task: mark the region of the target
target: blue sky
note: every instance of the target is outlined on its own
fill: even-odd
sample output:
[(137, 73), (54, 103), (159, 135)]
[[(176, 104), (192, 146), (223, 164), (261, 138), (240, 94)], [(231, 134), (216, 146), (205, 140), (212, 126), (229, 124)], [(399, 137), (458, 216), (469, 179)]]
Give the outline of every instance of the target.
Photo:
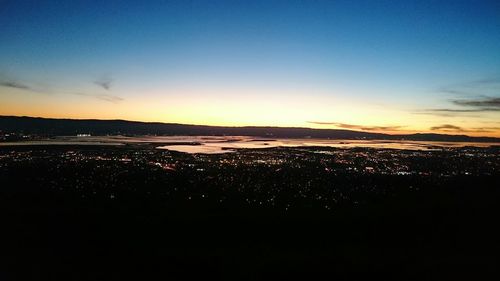
[[(331, 123), (331, 127), (347, 124), (400, 126), (409, 130), (429, 130), (442, 124), (453, 125), (466, 132), (495, 130), (498, 119), (496, 98), (500, 97), (500, 2), (496, 1), (0, 1), (0, 100), (9, 105), (10, 110), (0, 109), (1, 114), (49, 115), (54, 111), (54, 117), (117, 118), (189, 123), (278, 125), (321, 126), (313, 122)], [(223, 114), (227, 107), (241, 107), (242, 117), (232, 109)], [(250, 107), (259, 105), (269, 106), (265, 113)], [(96, 81), (109, 81), (109, 88), (100, 87)], [(465, 112), (437, 111), (437, 109), (474, 110)], [(50, 105), (69, 108), (67, 113), (60, 109), (50, 108)], [(265, 117), (252, 117), (252, 112)], [(82, 110), (81, 106), (97, 110)]]

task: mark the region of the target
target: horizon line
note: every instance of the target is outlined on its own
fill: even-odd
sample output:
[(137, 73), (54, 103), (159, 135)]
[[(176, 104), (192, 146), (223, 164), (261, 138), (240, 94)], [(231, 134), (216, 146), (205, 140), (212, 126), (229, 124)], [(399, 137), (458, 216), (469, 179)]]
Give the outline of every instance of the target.
[(438, 133), (432, 132), (418, 131), (414, 133), (405, 134), (403, 133), (399, 134), (395, 134), (380, 132), (369, 132), (360, 130), (339, 128), (324, 128), (302, 127), (297, 127), (291, 126), (286, 127), (282, 126), (259, 126), (255, 125), (239, 126), (210, 125), (202, 124), (173, 123), (170, 122), (152, 121), (128, 120), (126, 119), (107, 119), (85, 118), (65, 118), (32, 116), (22, 115), (0, 115), (0, 117), (28, 118), (52, 120), (62, 120), (85, 121), (117, 121), (155, 124), (181, 125), (190, 126), (220, 127), (231, 128), (275, 128), (304, 129), (324, 131), (330, 130), (354, 132), (368, 134), (379, 134), (393, 136), (398, 136), (419, 135), (423, 134), (432, 135), (455, 136), (467, 137), (474, 138), (485, 138), (496, 139), (500, 140), (500, 137), (490, 136), (473, 136), (466, 134), (456, 134)]

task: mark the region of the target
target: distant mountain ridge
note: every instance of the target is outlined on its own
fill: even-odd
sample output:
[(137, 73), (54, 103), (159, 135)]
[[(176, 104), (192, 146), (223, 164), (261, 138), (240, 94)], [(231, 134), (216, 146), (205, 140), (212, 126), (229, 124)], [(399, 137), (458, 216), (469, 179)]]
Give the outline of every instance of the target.
[(463, 135), (453, 135), (425, 133), (392, 135), (380, 133), (365, 132), (341, 129), (318, 129), (299, 127), (268, 127), (256, 126), (234, 127), (199, 125), (191, 125), (172, 123), (146, 122), (119, 120), (75, 119), (62, 119), (16, 116), (0, 116), (0, 132), (12, 132), (28, 134), (51, 135), (55, 136), (84, 134), (101, 135), (162, 135), (166, 136), (179, 135), (192, 135), (218, 136), (225, 135), (279, 138), (312, 138), (390, 140), (403, 140), (465, 142), (500, 142), (500, 138), (488, 137), (474, 137)]

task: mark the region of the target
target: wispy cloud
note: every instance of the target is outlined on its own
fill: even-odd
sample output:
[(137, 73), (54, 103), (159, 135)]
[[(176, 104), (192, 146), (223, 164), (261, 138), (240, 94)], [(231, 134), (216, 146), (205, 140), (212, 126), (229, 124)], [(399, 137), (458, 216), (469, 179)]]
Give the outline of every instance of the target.
[(307, 122), (311, 124), (322, 125), (333, 125), (340, 128), (367, 131), (395, 131), (400, 130), (400, 129), (405, 126), (369, 126), (350, 124), (335, 122), (310, 121)]
[(493, 110), (497, 111), (500, 110), (500, 98), (498, 97), (485, 97), (483, 98), (477, 99), (457, 100), (453, 100), (452, 102), (457, 105), (465, 107), (473, 107), (477, 109), (475, 110)]
[(104, 77), (101, 77), (95, 81), (94, 80), (94, 84), (95, 84), (101, 87), (106, 90), (110, 90), (113, 84), (113, 80), (111, 77), (107, 76), (102, 76)]
[[(60, 92), (54, 92), (46, 90), (39, 89), (31, 86), (27, 83), (16, 82), (18, 80), (0, 80), (0, 86), (10, 88), (25, 90), (42, 94), (53, 94), (70, 95), (74, 95), (88, 97), (97, 99), (108, 102), (114, 103), (118, 103), (124, 100), (123, 98), (115, 95), (105, 94), (82, 93), (80, 92), (76, 93)], [(109, 88), (111, 81), (108, 84), (104, 83), (108, 86), (105, 86)]]
[(457, 95), (466, 95), (473, 96), (489, 94), (497, 92), (500, 90), (500, 77), (491, 77), (482, 79), (449, 85), (442, 87), (437, 90), (439, 92), (452, 94)]
[(444, 93), (452, 94), (455, 95), (459, 95), (464, 96), (471, 95), (472, 93), (467, 91), (454, 89), (444, 88), (442, 89), (440, 89), (439, 92)]
[(107, 94), (97, 94), (79, 93), (74, 93), (74, 95), (89, 97), (90, 97), (113, 103), (118, 103), (124, 100), (124, 99), (118, 96), (111, 95)]
[(478, 112), (478, 110), (476, 109), (458, 109), (444, 108), (440, 108), (438, 109), (427, 109), (423, 111), (426, 112), (446, 112), (457, 113), (457, 112), (461, 113)]
[(500, 127), (483, 127), (465, 128), (458, 126), (450, 124), (442, 124), (444, 125), (435, 126), (428, 128), (432, 131), (438, 131), (453, 132), (458, 133), (456, 132), (465, 133), (469, 133), (473, 132), (478, 133), (485, 133), (499, 131)]
[(500, 111), (500, 108), (473, 108), (469, 109), (451, 108), (436, 108), (434, 109), (426, 109), (414, 111), (413, 114), (428, 115), (447, 117), (478, 117), (478, 115), (472, 114), (470, 113), (492, 112), (496, 112)]
[(29, 90), (33, 91), (33, 89), (29, 86), (25, 84), (19, 82), (13, 81), (0, 81), (0, 86), (11, 88), (27, 90)]
[(500, 77), (491, 77), (489, 78), (485, 78), (477, 80), (470, 82), (470, 84), (500, 84)]
[(442, 124), (444, 125), (434, 126), (429, 129), (432, 130), (444, 130), (459, 131), (463, 131), (463, 128), (455, 125), (447, 124)]
[(438, 89), (437, 92), (445, 93), (453, 95), (449, 98), (450, 108), (434, 108), (415, 111), (414, 114), (423, 114), (447, 117), (465, 116), (469, 113), (496, 112), (500, 112), (500, 97), (497, 96), (500, 94), (500, 77), (493, 77), (457, 84), (451, 85)]

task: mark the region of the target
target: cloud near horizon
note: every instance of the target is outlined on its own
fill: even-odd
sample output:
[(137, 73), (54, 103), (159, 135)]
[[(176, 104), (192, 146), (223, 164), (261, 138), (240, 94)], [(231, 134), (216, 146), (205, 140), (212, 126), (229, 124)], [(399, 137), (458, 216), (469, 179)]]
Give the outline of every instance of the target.
[(493, 132), (497, 130), (500, 130), (500, 127), (483, 127), (469, 128), (465, 128), (458, 126), (450, 124), (443, 124), (441, 125), (428, 128), (432, 131), (440, 131), (453, 132), (458, 133), (456, 132), (467, 133), (484, 133)]
[(352, 129), (366, 131), (395, 131), (399, 130), (403, 127), (406, 127), (404, 126), (366, 126), (360, 125), (350, 124), (335, 122), (310, 121), (307, 121), (307, 123), (319, 125), (333, 125), (340, 128), (348, 129)]
[(468, 109), (446, 108), (437, 108), (418, 110), (413, 112), (413, 114), (430, 115), (444, 117), (459, 117), (463, 116), (474, 117), (479, 117), (479, 115), (468, 115), (469, 113), (473, 113), (496, 112), (500, 112), (500, 108), (493, 108), (490, 107), (486, 108), (474, 108)]
[(444, 125), (434, 126), (429, 129), (432, 130), (446, 130), (459, 131), (463, 131), (463, 128), (461, 127), (449, 124), (442, 124)]

